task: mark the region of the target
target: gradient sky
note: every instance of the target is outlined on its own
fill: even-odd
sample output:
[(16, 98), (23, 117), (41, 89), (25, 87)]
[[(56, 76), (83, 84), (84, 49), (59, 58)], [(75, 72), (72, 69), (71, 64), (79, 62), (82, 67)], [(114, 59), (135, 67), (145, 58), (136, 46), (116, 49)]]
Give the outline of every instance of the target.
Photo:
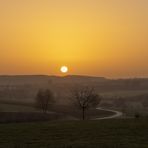
[(70, 70), (68, 74), (78, 74), (85, 75), (104, 76), (113, 78), (122, 77), (148, 77), (148, 0), (0, 0), (0, 74), (37, 74), (60, 75), (60, 66), (67, 65)]

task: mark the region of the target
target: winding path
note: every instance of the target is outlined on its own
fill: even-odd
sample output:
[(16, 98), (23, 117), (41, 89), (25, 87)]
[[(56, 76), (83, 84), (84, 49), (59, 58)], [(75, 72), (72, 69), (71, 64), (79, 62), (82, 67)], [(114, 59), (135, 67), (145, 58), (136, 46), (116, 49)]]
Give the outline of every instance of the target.
[(123, 113), (118, 111), (107, 109), (101, 108), (97, 108), (97, 110), (107, 111), (112, 112), (115, 114), (110, 116), (98, 118), (94, 119), (96, 120), (102, 120), (109, 119), (118, 118), (122, 116), (123, 114)]

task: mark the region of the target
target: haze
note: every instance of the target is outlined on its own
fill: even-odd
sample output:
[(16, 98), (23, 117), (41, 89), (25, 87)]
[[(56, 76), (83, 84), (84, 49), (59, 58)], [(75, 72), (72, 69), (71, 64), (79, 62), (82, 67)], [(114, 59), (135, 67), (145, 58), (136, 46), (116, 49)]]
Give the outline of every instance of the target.
[(69, 67), (69, 74), (89, 75), (111, 77), (111, 78), (124, 77), (148, 77), (148, 8), (148, 0), (89, 0), (42, 0), (0, 0), (0, 74), (37, 74), (60, 75), (60, 68), (63, 64)]

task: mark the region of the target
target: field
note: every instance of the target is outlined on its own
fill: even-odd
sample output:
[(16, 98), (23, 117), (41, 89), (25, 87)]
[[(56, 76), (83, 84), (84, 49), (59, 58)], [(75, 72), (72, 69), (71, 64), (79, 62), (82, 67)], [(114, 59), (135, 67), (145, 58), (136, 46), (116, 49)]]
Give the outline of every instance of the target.
[(126, 97), (137, 96), (145, 94), (148, 94), (148, 90), (125, 90), (121, 91), (113, 91), (102, 93), (100, 94), (106, 98), (117, 97)]
[[(52, 120), (73, 120), (71, 119), (77, 120), (82, 118), (82, 114), (80, 110), (74, 106), (62, 105), (56, 105), (49, 108), (49, 112), (47, 113), (50, 115), (44, 116), (44, 115), (41, 110), (38, 109), (33, 106), (33, 104), (25, 104), (17, 102), (6, 102), (6, 100), (4, 104), (4, 102), (0, 102), (0, 123), (9, 122), (13, 121), (11, 122), (33, 121), (39, 120), (42, 121), (47, 121), (49, 117), (49, 122), (52, 118)], [(102, 118), (100, 117), (110, 116), (114, 114), (114, 113), (108, 111), (104, 111), (95, 109), (90, 109), (90, 110), (86, 112), (86, 118), (89, 119)], [(32, 115), (32, 120), (31, 118)], [(38, 119), (37, 117), (38, 115)]]
[(3, 148), (60, 148), (75, 148), (79, 147), (86, 148), (148, 148), (147, 134), (148, 135), (148, 119), (117, 119), (115, 120), (93, 121), (72, 121), (50, 122), (39, 122), (33, 123), (11, 124), (0, 124), (0, 147)]
[(34, 112), (37, 110), (35, 108), (28, 106), (16, 104), (8, 104), (0, 103), (0, 112)]

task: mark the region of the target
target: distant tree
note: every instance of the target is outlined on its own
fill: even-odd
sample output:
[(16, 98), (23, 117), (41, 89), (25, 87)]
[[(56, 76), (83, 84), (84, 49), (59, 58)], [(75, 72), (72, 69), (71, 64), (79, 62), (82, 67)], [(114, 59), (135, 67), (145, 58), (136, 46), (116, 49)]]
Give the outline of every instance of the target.
[(54, 96), (51, 90), (47, 89), (45, 90), (39, 90), (37, 94), (35, 99), (36, 103), (36, 107), (41, 110), (44, 112), (42, 113), (47, 113), (49, 106), (51, 106), (53, 104), (54, 100)]
[(98, 106), (101, 100), (101, 98), (96, 92), (95, 94), (94, 88), (90, 88), (86, 87), (84, 88), (76, 89), (72, 90), (72, 97), (74, 101), (74, 103), (82, 112), (82, 119), (85, 120), (85, 116), (86, 110), (91, 109), (89, 108), (94, 108)]

